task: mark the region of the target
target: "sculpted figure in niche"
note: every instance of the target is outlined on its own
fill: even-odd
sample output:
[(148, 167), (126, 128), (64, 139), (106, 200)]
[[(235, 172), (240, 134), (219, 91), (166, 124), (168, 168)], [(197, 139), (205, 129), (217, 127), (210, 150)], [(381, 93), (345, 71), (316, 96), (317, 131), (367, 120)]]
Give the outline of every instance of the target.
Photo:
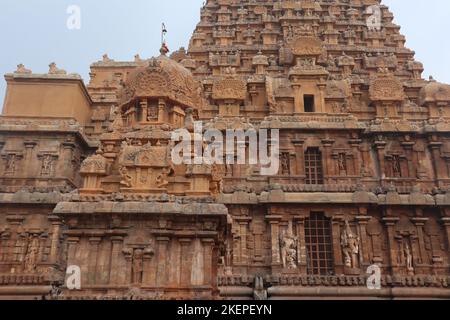
[(161, 173), (157, 176), (156, 180), (156, 184), (158, 188), (163, 188), (169, 184), (167, 178), (169, 174), (169, 170), (170, 169), (164, 168)]
[(413, 272), (414, 271), (413, 262), (413, 258), (410, 247), (408, 243), (404, 243), (403, 250), (404, 257), (407, 269), (409, 272)]
[(280, 238), (281, 254), (281, 258), (284, 268), (291, 269), (296, 269), (297, 267), (296, 261), (297, 253), (297, 249), (298, 239), (293, 234), (290, 227), (289, 230), (282, 232)]
[(345, 153), (340, 153), (338, 156), (338, 160), (339, 170), (341, 171), (345, 171), (347, 170), (346, 161), (346, 157)]
[(16, 170), (16, 156), (13, 154), (7, 156), (6, 161), (5, 172), (9, 174), (14, 174)]
[(285, 175), (289, 175), (290, 173), (290, 157), (289, 153), (283, 153), (282, 156), (281, 160), (282, 170), (282, 174)]
[(132, 178), (130, 174), (129, 176), (128, 170), (126, 167), (122, 166), (121, 168), (120, 166), (119, 172), (122, 178), (121, 182), (120, 183), (121, 185), (126, 187), (128, 188), (132, 187)]
[(53, 166), (53, 159), (51, 155), (45, 155), (42, 160), (41, 175), (46, 176), (51, 175), (52, 170)]
[(132, 262), (132, 282), (136, 284), (140, 283), (142, 282), (143, 266), (143, 250), (139, 249), (135, 249), (133, 253)]
[(39, 248), (39, 241), (37, 237), (38, 236), (31, 236), (27, 250), (27, 252), (25, 258), (25, 267), (24, 265), (25, 272), (35, 272), (38, 258)]
[(360, 248), (360, 238), (353, 233), (350, 226), (348, 220), (345, 223), (345, 228), (341, 236), (341, 244), (344, 255), (345, 262), (345, 266), (349, 268), (358, 268), (358, 260)]

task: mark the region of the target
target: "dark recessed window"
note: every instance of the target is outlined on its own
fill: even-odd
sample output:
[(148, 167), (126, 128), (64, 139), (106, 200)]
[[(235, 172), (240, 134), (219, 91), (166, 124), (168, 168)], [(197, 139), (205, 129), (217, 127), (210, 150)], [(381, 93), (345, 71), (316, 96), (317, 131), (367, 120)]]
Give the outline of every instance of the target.
[(322, 156), (319, 148), (308, 148), (305, 154), (305, 164), (306, 184), (315, 185), (319, 185), (324, 183), (323, 177)]
[(332, 243), (331, 222), (323, 213), (312, 213), (310, 217), (305, 220), (305, 240), (307, 252), (307, 268), (308, 274), (317, 275), (330, 275), (334, 274), (333, 251)]
[(304, 108), (305, 112), (310, 113), (315, 112), (315, 99), (313, 95), (304, 95)]

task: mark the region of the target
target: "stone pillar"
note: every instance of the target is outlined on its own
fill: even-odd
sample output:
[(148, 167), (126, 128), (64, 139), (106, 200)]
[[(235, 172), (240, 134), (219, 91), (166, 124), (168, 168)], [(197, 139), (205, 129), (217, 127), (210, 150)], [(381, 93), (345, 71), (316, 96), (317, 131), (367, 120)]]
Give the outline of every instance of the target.
[(213, 251), (215, 242), (214, 239), (206, 238), (207, 239), (202, 239), (203, 253), (203, 284), (206, 285), (213, 285), (213, 282), (215, 278), (215, 276), (213, 273)]
[(25, 150), (24, 161), (25, 167), (21, 170), (24, 175), (33, 175), (37, 176), (40, 174), (38, 161), (33, 161), (33, 150), (37, 144), (37, 142), (33, 141), (26, 141), (24, 142)]
[(144, 98), (140, 100), (139, 105), (140, 103), (141, 113), (141, 117), (143, 117), (139, 120), (142, 122), (147, 122), (148, 114), (148, 102), (146, 98)]
[(90, 237), (89, 240), (89, 245), (88, 262), (88, 269), (87, 280), (88, 284), (96, 284), (96, 278), (97, 262), (99, 250), (99, 246), (101, 241), (101, 237)]
[(295, 215), (294, 220), (296, 223), (296, 231), (297, 229), (296, 235), (298, 239), (297, 260), (298, 268), (300, 273), (302, 274), (306, 274), (307, 272), (307, 255), (305, 237), (305, 217), (303, 216), (296, 216)]
[(240, 238), (239, 247), (239, 260), (238, 260), (240, 265), (246, 265), (249, 263), (249, 259), (247, 247), (247, 239), (248, 225), (251, 220), (251, 218), (246, 216), (237, 216), (233, 218), (236, 223), (238, 224), (239, 240)]
[(324, 173), (323, 171), (324, 180), (325, 184), (330, 183), (330, 175), (332, 171), (331, 169), (333, 165), (332, 162), (331, 152), (331, 148), (336, 140), (328, 139), (323, 139), (322, 142), (324, 148), (322, 149), (324, 150), (322, 160), (323, 158), (324, 166), (323, 164)]
[(203, 271), (204, 263), (204, 254), (202, 244), (200, 240), (201, 239), (194, 239), (193, 242), (193, 254), (191, 274), (191, 284), (194, 286), (199, 286), (204, 284), (204, 269)]
[(385, 217), (382, 219), (385, 224), (387, 228), (387, 233), (389, 249), (390, 265), (393, 272), (396, 273), (399, 266), (398, 264), (397, 257), (398, 257), (397, 242), (395, 238), (395, 226), (400, 219), (397, 217)]
[(353, 166), (354, 170), (353, 171), (355, 176), (360, 176), (361, 174), (361, 155), (360, 148), (361, 140), (359, 139), (353, 139), (348, 142), (350, 143), (352, 150), (354, 162), (353, 160)]
[(294, 146), (296, 155), (296, 169), (295, 174), (301, 176), (305, 176), (304, 163), (305, 165), (304, 156), (304, 140), (297, 139), (293, 139), (292, 142)]
[(61, 144), (63, 151), (61, 158), (63, 160), (58, 162), (59, 165), (55, 165), (55, 175), (61, 174), (68, 178), (75, 179), (75, 173), (73, 169), (73, 166), (72, 161), (75, 148), (76, 147), (74, 142), (70, 141), (66, 141)]
[(332, 217), (331, 221), (332, 225), (332, 238), (333, 244), (334, 262), (336, 274), (344, 274), (344, 266), (342, 253), (341, 242), (341, 223), (343, 219), (342, 215), (337, 215)]
[(158, 123), (164, 123), (165, 121), (165, 115), (166, 103), (164, 99), (159, 99), (158, 108)]
[(280, 253), (279, 232), (279, 225), (282, 218), (282, 216), (274, 215), (269, 215), (265, 217), (270, 225), (271, 234), (272, 258), (272, 267), (280, 267), (281, 265)]
[(423, 264), (427, 262), (426, 259), (427, 251), (425, 247), (424, 231), (424, 227), (429, 218), (419, 217), (413, 217), (415, 218), (411, 218), (411, 221), (414, 223), (415, 227), (416, 225), (419, 250), (419, 259), (418, 264)]
[(375, 141), (374, 144), (376, 148), (378, 157), (380, 172), (380, 177), (381, 185), (384, 186), (384, 181), (386, 177), (385, 157), (384, 148), (385, 150), (386, 142), (384, 141)]
[(157, 262), (156, 271), (156, 287), (163, 287), (167, 285), (168, 281), (168, 267), (169, 269), (168, 262), (168, 248), (170, 241), (169, 237), (160, 236), (156, 238), (157, 246), (157, 255), (156, 264)]
[(300, 88), (301, 90), (301, 85), (296, 83), (292, 85), (294, 92), (294, 112), (295, 114), (304, 113), (304, 103), (302, 94)]
[(179, 241), (181, 247), (180, 250), (181, 259), (180, 263), (180, 286), (190, 286), (191, 284), (191, 279), (190, 274), (191, 276), (192, 258), (192, 239), (188, 238), (180, 238)]
[(447, 179), (448, 179), (448, 172), (447, 167), (443, 160), (441, 156), (441, 150), (442, 142), (433, 141), (429, 143), (429, 144), (433, 158), (433, 162), (435, 167), (435, 171), (438, 188), (443, 186), (443, 184), (442, 180)]
[(449, 254), (450, 252), (450, 217), (443, 217), (442, 220), (442, 222), (445, 228), (446, 234), (447, 244), (447, 249)]
[(78, 247), (80, 239), (79, 237), (69, 237), (67, 240), (68, 249), (67, 250), (67, 264), (68, 266), (72, 265), (76, 265), (79, 266), (79, 262), (76, 257)]
[(416, 143), (412, 141), (406, 141), (401, 143), (405, 151), (407, 160), (408, 168), (408, 177), (413, 178), (417, 177), (417, 174), (416, 167), (418, 164), (417, 162), (416, 165), (413, 161), (413, 147)]
[(49, 258), (49, 262), (53, 264), (58, 264), (59, 260), (60, 236), (61, 238), (61, 227), (62, 223), (60, 218), (56, 216), (51, 216), (48, 218), (52, 225), (52, 230), (51, 245)]
[[(370, 216), (365, 215), (361, 215), (356, 217), (356, 219), (358, 223), (358, 231), (360, 238), (360, 253), (359, 257), (360, 261), (360, 267), (366, 266), (371, 264), (370, 262), (369, 249), (370, 251), (369, 244), (370, 246), (369, 239), (366, 229), (367, 225), (371, 218)], [(364, 210), (359, 209), (361, 214), (363, 210), (366, 213), (367, 209), (366, 208), (362, 208)]]
[[(143, 265), (142, 284), (144, 285), (151, 286), (155, 286), (156, 280), (156, 266), (154, 256), (153, 247), (151, 251), (152, 252), (146, 252), (144, 249), (143, 260)], [(131, 271), (130, 274), (131, 276)]]
[(111, 254), (110, 277), (110, 285), (120, 285), (125, 283), (126, 274), (123, 269), (124, 267), (123, 260), (124, 260), (122, 251), (123, 247), (123, 242), (124, 238), (121, 236), (112, 236), (111, 239), (112, 245)]

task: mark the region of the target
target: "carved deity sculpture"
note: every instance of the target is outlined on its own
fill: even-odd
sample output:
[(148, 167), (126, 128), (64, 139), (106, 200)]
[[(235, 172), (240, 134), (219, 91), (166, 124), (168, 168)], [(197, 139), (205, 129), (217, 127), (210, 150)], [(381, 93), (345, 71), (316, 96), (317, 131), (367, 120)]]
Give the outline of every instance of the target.
[(53, 167), (53, 159), (51, 155), (46, 155), (42, 158), (41, 175), (46, 176), (51, 175), (51, 174)]
[(282, 174), (285, 175), (289, 175), (290, 173), (290, 162), (289, 164), (290, 158), (289, 160), (290, 156), (289, 153), (283, 153), (281, 156), (281, 160)]
[(297, 267), (296, 261), (298, 240), (293, 234), (291, 226), (287, 231), (282, 232), (280, 237), (281, 257), (282, 262), (284, 268), (291, 269), (296, 269)]
[(405, 243), (404, 245), (403, 252), (406, 265), (408, 272), (412, 272), (414, 271), (413, 262), (413, 258), (410, 247), (408, 243)]
[(122, 178), (121, 182), (119, 183), (123, 186), (128, 187), (126, 188), (131, 188), (132, 186), (132, 178), (130, 174), (129, 176), (128, 170), (126, 167), (122, 166), (121, 168), (120, 166), (119, 172)]
[(137, 249), (133, 251), (132, 264), (132, 282), (136, 284), (140, 283), (142, 282), (143, 266), (143, 257), (144, 253), (142, 249)]
[(351, 229), (348, 220), (345, 223), (345, 228), (341, 236), (341, 244), (344, 255), (345, 261), (345, 266), (349, 268), (358, 268), (358, 260), (360, 248), (360, 240), (359, 236), (355, 235)]
[(6, 157), (5, 173), (10, 174), (14, 174), (16, 170), (16, 155), (12, 154)]
[(338, 163), (340, 172), (341, 171), (345, 171), (347, 170), (346, 159), (345, 153), (340, 153), (338, 157)]
[(39, 249), (39, 241), (37, 237), (38, 236), (32, 236), (29, 240), (29, 244), (27, 250), (27, 252), (25, 258), (25, 264), (24, 266), (25, 272), (35, 272), (37, 264)]

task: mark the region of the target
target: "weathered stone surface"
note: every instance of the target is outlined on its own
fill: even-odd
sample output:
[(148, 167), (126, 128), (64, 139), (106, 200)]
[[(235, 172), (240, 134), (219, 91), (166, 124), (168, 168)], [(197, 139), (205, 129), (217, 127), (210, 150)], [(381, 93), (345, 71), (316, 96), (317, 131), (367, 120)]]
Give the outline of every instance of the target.
[[(15, 72), (5, 76), (8, 86), (0, 127), (0, 298), (36, 298), (46, 294), (53, 299), (188, 299), (433, 298), (450, 298), (450, 85), (422, 79), (423, 65), (414, 59), (414, 52), (404, 47), (405, 41), (386, 6), (379, 1), (249, 1), (207, 0), (201, 10), (201, 19), (188, 46), (169, 55), (164, 43), (159, 57), (143, 59), (137, 54), (133, 61), (116, 61), (106, 56), (91, 65), (89, 85), (51, 62), (48, 74), (35, 74), (21, 63)], [(279, 171), (273, 176), (263, 176), (260, 165), (175, 165), (171, 156), (174, 145), (170, 135), (174, 129), (185, 129), (192, 136), (195, 121), (202, 121), (204, 129), (247, 130), (280, 129)], [(67, 266), (79, 266), (81, 273), (81, 290), (70, 290), (64, 280)], [(381, 268), (381, 290), (367, 290), (367, 268), (376, 264)], [(367, 11), (369, 6), (378, 5), (380, 28), (372, 25)]]

